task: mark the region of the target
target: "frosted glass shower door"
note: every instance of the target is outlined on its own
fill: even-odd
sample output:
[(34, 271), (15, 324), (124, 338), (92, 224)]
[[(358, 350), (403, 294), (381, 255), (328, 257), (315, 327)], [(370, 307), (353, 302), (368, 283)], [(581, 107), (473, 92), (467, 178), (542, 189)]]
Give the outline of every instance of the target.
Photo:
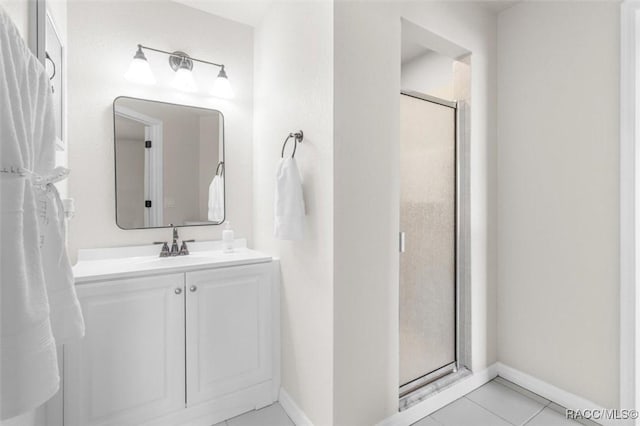
[(400, 231), (404, 233), (404, 248), (400, 256), (400, 386), (428, 382), (433, 373), (452, 365), (456, 360), (456, 180), (455, 109), (447, 106), (402, 94), (401, 99), (401, 137), (400, 172), (401, 182)]

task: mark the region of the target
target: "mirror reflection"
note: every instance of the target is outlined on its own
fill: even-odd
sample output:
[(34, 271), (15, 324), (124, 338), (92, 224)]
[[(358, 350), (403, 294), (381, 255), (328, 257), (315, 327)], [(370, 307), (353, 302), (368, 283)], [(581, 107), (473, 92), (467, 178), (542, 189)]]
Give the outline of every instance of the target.
[(124, 97), (118, 97), (114, 102), (114, 115), (116, 186), (116, 221), (119, 228), (128, 229), (221, 224), (224, 220), (225, 212), (224, 174), (224, 123), (222, 114), (216, 110)]

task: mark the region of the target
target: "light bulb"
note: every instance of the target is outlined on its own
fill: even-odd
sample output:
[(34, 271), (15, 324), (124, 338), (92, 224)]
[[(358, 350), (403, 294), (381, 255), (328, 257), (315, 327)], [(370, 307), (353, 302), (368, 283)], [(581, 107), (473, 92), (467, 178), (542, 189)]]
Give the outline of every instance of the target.
[(137, 83), (151, 85), (156, 83), (156, 80), (151, 70), (148, 62), (142, 50), (141, 46), (138, 46), (138, 50), (135, 55), (130, 65), (128, 70), (125, 74), (125, 78), (130, 81)]
[(225, 71), (224, 67), (222, 67), (213, 85), (211, 93), (214, 96), (222, 98), (230, 99), (234, 97), (234, 92), (229, 81)]
[(192, 72), (188, 66), (186, 61), (183, 57), (183, 62), (176, 71), (176, 74), (174, 78), (172, 83), (173, 87), (184, 91), (191, 92), (195, 92), (197, 88)]

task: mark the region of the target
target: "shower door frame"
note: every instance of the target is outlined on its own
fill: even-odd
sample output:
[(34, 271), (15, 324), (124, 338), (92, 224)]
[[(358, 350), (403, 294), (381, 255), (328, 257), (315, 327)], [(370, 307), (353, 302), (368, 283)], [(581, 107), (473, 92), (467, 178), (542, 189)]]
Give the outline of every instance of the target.
[[(454, 290), (455, 297), (454, 308), (455, 323), (454, 328), (454, 361), (415, 379), (399, 387), (399, 397), (401, 401), (411, 399), (416, 394), (426, 393), (420, 399), (424, 398), (439, 388), (438, 383), (442, 378), (448, 384), (450, 375), (462, 370), (461, 378), (469, 373), (467, 366), (471, 365), (470, 352), (470, 326), (467, 320), (470, 316), (468, 302), (470, 298), (468, 272), (468, 196), (469, 192), (468, 179), (467, 145), (466, 140), (468, 135), (464, 132), (468, 118), (468, 103), (464, 101), (451, 101), (415, 91), (402, 90), (399, 94), (453, 109), (454, 113), (454, 159), (455, 163), (454, 178)], [(426, 387), (434, 384), (434, 388), (427, 391)], [(462, 261), (460, 254), (466, 255)]]

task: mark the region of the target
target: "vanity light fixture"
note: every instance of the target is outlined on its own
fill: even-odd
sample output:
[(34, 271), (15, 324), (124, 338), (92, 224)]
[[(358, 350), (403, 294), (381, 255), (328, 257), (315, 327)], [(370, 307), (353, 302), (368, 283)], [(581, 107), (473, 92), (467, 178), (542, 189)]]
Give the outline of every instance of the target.
[(183, 52), (174, 52), (169, 58), (169, 62), (171, 67), (176, 73), (172, 82), (172, 86), (177, 89), (189, 92), (194, 92), (197, 90), (197, 86), (193, 77), (192, 71), (193, 67), (193, 61)]
[(224, 66), (222, 66), (216, 79), (214, 82), (211, 92), (212, 95), (223, 98), (230, 99), (234, 97), (234, 93), (230, 83), (229, 82)]
[(193, 92), (197, 90), (197, 86), (192, 73), (194, 62), (198, 62), (218, 67), (220, 70), (215, 81), (214, 81), (211, 93), (214, 96), (222, 98), (234, 98), (234, 93), (228, 79), (225, 69), (225, 65), (211, 62), (191, 57), (185, 53), (180, 51), (170, 52), (145, 46), (138, 44), (138, 49), (135, 55), (128, 71), (125, 76), (128, 80), (139, 83), (148, 84), (155, 84), (155, 79), (150, 69), (149, 64), (143, 52), (143, 49), (165, 54), (169, 56), (169, 63), (171, 67), (176, 73), (172, 83), (173, 87), (186, 91)]
[(138, 49), (125, 75), (128, 80), (138, 83), (151, 85), (156, 83), (156, 80), (151, 70), (147, 59), (142, 50), (142, 46), (138, 45)]

